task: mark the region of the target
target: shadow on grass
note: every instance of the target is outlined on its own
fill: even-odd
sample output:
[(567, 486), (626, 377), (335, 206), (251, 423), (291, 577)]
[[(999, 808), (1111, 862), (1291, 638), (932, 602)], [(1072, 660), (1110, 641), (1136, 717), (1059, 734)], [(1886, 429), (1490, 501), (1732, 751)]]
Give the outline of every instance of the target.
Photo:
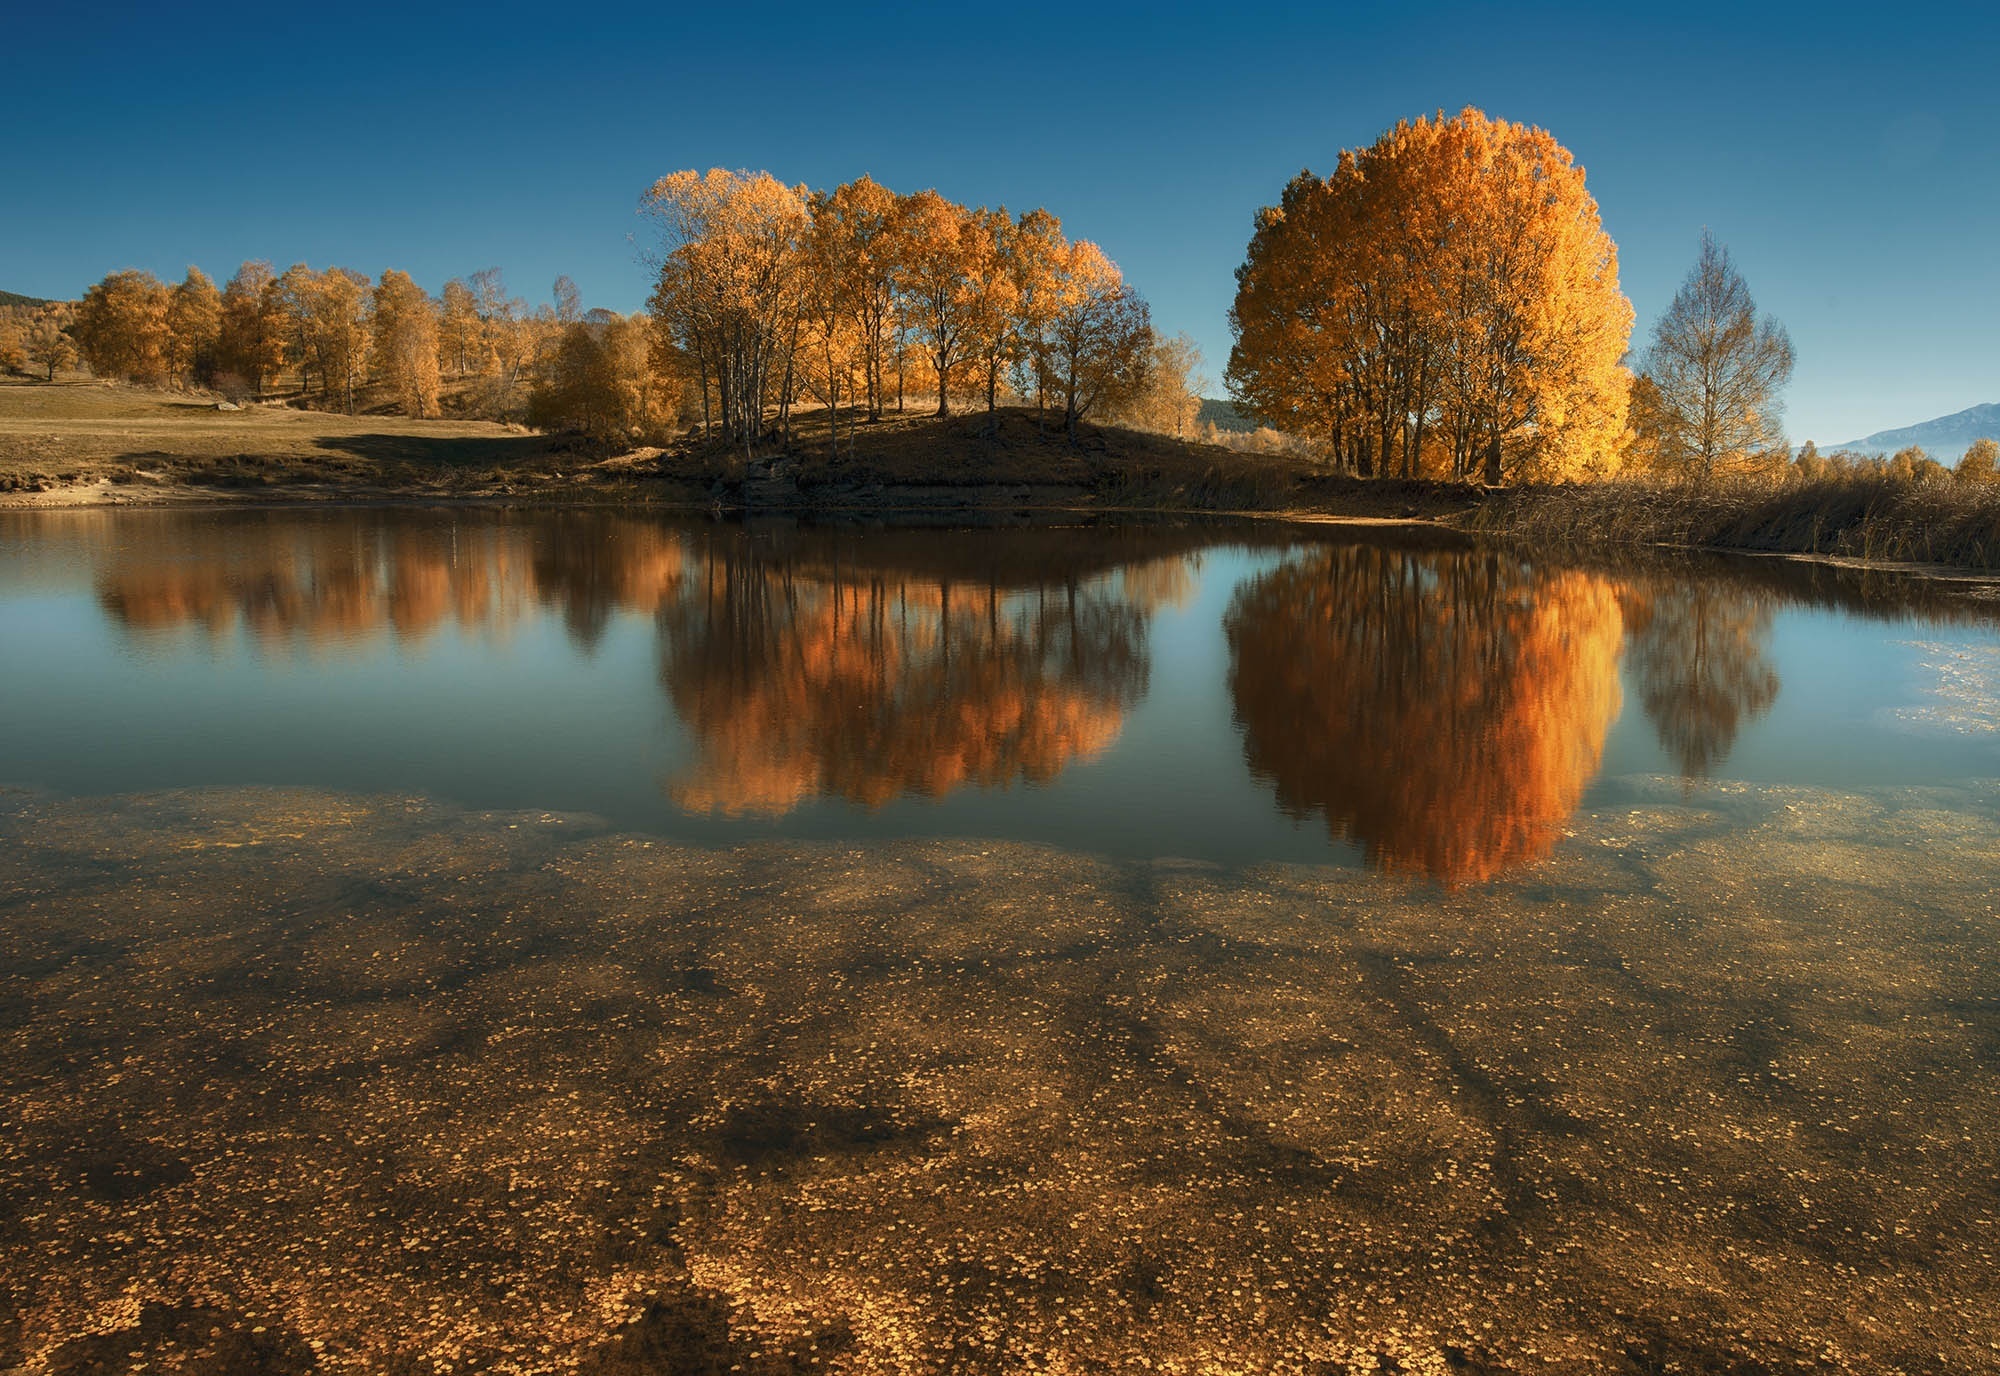
[(313, 442), (318, 448), (383, 465), (412, 465), (454, 467), (503, 465), (553, 457), (550, 437), (538, 434), (495, 436), (438, 436), (366, 433), (319, 437)]

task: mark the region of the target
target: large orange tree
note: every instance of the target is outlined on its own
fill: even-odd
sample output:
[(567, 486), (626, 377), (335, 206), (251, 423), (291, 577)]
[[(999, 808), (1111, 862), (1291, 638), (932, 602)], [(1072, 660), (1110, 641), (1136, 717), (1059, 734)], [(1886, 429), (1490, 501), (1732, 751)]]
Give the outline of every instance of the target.
[(1344, 152), (1330, 177), (1303, 172), (1285, 188), (1279, 204), (1260, 211), (1230, 316), (1235, 338), (1227, 378), (1239, 405), (1266, 424), (1321, 441), (1343, 467), (1363, 475), (1567, 479), (1607, 474), (1620, 466), (1630, 377), (1623, 364), (1633, 313), (1618, 284), (1616, 251), (1571, 154), (1545, 131), (1467, 111), (1397, 124), (1367, 149)]

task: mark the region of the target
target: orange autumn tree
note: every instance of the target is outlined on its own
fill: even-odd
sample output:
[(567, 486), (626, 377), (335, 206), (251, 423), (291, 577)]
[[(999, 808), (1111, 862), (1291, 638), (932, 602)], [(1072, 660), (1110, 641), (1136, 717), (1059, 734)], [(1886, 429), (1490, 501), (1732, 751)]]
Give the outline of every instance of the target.
[(439, 411), (438, 314), (436, 306), (407, 273), (386, 269), (373, 291), (369, 307), (372, 371), (390, 386), (407, 416), (435, 416)]
[(785, 185), (767, 173), (734, 172), (717, 168), (703, 174), (684, 170), (659, 179), (647, 193), (643, 206), (660, 227), (661, 253), (651, 308), (657, 327), (697, 370), (706, 426), (712, 388), (722, 434), (733, 440), (749, 443), (761, 435), (766, 407), (776, 402), (785, 379), (784, 364), (801, 303), (809, 215), (803, 190)]
[(1633, 313), (1618, 284), (1616, 251), (1571, 154), (1544, 130), (1493, 119), (1469, 108), (1458, 115), (1400, 123), (1366, 149), (1345, 151), (1329, 178), (1302, 172), (1258, 218), (1230, 315), (1235, 338), (1226, 378), (1241, 408), (1268, 425), (1319, 441), (1344, 469), (1364, 475), (1563, 480), (1605, 475), (1619, 468), (1630, 379), (1623, 364)]
[(931, 189), (899, 196), (865, 176), (824, 193), (786, 187), (768, 173), (679, 171), (654, 184), (642, 205), (660, 226), (652, 313), (663, 351), (690, 365), (703, 400), (705, 430), (714, 397), (723, 433), (750, 451), (773, 428), (789, 441), (794, 403), (817, 401), (824, 407), (829, 444), (839, 453), (842, 399), (874, 422), (882, 417), (892, 361), (899, 412), (908, 386), (933, 397), (938, 416), (949, 415), (953, 396), (983, 393), (991, 432), (1005, 385), (1044, 406), (1051, 395), (1062, 399), (1066, 426), (1125, 405), (1143, 391), (1158, 341), (1144, 300), (1097, 245), (1065, 238), (1058, 218), (1040, 208), (1014, 218), (1003, 208), (968, 208)]
[(1273, 787), (1280, 805), (1297, 818), (1320, 814), (1334, 837), (1354, 841), (1376, 867), (1459, 883), (1480, 882), (1533, 862), (1550, 851), (1595, 773), (1620, 701), (1618, 663), (1623, 627), (1617, 594), (1607, 580), (1575, 571), (1546, 572), (1494, 551), (1428, 553), (1352, 545), (1288, 563), (1241, 589), (1226, 615), (1231, 687), (1250, 771)]
[(96, 374), (149, 384), (165, 383), (170, 371), (169, 289), (150, 273), (128, 270), (112, 273), (90, 287), (78, 309), (73, 331), (81, 357)]

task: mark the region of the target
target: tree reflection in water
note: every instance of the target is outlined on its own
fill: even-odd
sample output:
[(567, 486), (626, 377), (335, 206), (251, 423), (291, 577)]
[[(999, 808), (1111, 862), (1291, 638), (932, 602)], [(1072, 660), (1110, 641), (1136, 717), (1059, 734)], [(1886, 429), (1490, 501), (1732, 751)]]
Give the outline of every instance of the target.
[(1645, 580), (1623, 586), (1619, 599), (1628, 631), (1628, 668), (1638, 684), (1642, 704), (1663, 748), (1676, 763), (1687, 783), (1707, 777), (1728, 758), (1745, 723), (1763, 715), (1775, 703), (1781, 682), (1765, 655), (1772, 627), (1774, 599), (1760, 590), (1708, 581)]
[[(265, 652), (326, 651), (379, 635), (416, 643), (443, 630), (502, 637), (541, 607), (557, 614), (578, 649), (593, 650), (616, 614), (651, 617), (658, 631), (659, 679), (697, 754), (666, 786), (676, 805), (697, 813), (779, 816), (818, 796), (878, 809), (895, 799), (1045, 782), (1108, 748), (1147, 689), (1153, 615), (1190, 599), (1208, 533), (1194, 527), (924, 531), (706, 529), (594, 511), (468, 519), (431, 512), (255, 513), (77, 527), (94, 558), (99, 605), (120, 625), (142, 635), (191, 627), (215, 641), (240, 634)], [(1778, 586), (1686, 570), (1615, 575), (1542, 568), (1491, 550), (1356, 544), (1298, 550), (1291, 535), (1231, 532), (1230, 541), (1290, 547), (1289, 561), (1237, 589), (1225, 619), (1235, 711), (1248, 766), (1293, 818), (1317, 816), (1381, 868), (1478, 883), (1546, 855), (1597, 769), (1619, 701), (1618, 650), (1661, 744), (1689, 784), (1721, 769), (1745, 725), (1773, 706), (1780, 683), (1766, 656)]]
[(1280, 806), (1297, 819), (1320, 813), (1334, 837), (1353, 840), (1381, 869), (1430, 875), (1451, 884), (1484, 881), (1548, 853), (1600, 763), (1605, 736), (1620, 707), (1617, 668), (1623, 621), (1613, 584), (1591, 573), (1541, 570), (1493, 550), (1418, 552), (1351, 545), (1296, 558), (1239, 589), (1226, 617), (1231, 687), (1250, 771), (1274, 787)]
[(699, 759), (669, 785), (676, 803), (693, 811), (780, 814), (822, 793), (876, 808), (900, 796), (938, 797), (964, 786), (1003, 787), (1016, 780), (1046, 783), (1071, 762), (1093, 758), (1116, 738), (1127, 710), (1144, 694), (1148, 674), (1147, 613), (1108, 577), (1012, 590), (993, 578), (755, 557), (746, 546), (713, 546), (682, 596), (662, 612), (661, 676), (678, 716), (698, 737)]

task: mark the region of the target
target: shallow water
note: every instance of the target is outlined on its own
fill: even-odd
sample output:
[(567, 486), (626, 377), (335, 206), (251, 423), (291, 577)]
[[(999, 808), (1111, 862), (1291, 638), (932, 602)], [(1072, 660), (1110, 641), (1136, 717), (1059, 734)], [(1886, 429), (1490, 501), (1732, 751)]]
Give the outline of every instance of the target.
[(1473, 547), (1237, 528), (921, 532), (720, 528), (604, 516), (337, 512), (56, 513), (0, 523), (0, 782), (0, 1297), (0, 1370), (383, 1371), (1952, 1371), (2000, 1369), (2000, 782), (1991, 619), (1908, 585), (1768, 569), (1541, 566)]
[(0, 740), (0, 780), (70, 795), (240, 783), (409, 792), (470, 807), (585, 811), (620, 827), (711, 843), (772, 836), (855, 839), (949, 836), (1035, 840), (1120, 857), (1357, 862), (1459, 882), (1492, 878), (1549, 855), (1571, 812), (1630, 774), (1852, 787), (2000, 776), (2000, 637), (1979, 617), (1913, 618), (1905, 597), (1713, 569), (1628, 573), (1546, 566), (1476, 548), (1318, 538), (1279, 528), (1177, 526), (933, 531), (716, 526), (571, 513), (289, 511), (37, 513), (0, 520), (0, 695), (16, 728)]

